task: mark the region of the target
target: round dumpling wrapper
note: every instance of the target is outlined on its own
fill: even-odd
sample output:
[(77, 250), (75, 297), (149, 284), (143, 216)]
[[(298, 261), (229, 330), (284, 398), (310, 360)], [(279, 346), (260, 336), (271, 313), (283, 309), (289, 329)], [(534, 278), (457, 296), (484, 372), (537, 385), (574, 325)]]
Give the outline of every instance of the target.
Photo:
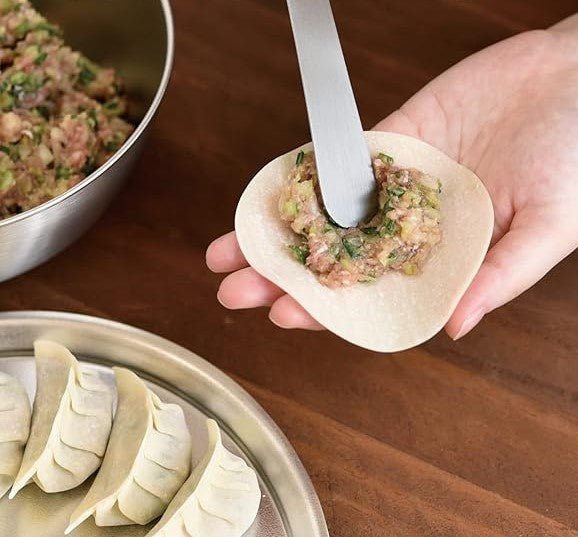
[(393, 156), (396, 166), (418, 169), (439, 179), (442, 185), (441, 200), (441, 240), (427, 259), (420, 274), (411, 277), (391, 270), (371, 284), (359, 283), (347, 288), (331, 289), (321, 284), (315, 274), (295, 260), (286, 245), (296, 243), (296, 235), (279, 215), (278, 199), (299, 151), (312, 151), (312, 144), (305, 145), (275, 159), (258, 172), (242, 194), (235, 217), (235, 227), (240, 247), (248, 262), (256, 271), (291, 295), (312, 317), (329, 330), (353, 344), (378, 352), (396, 352), (415, 346), (429, 339), (443, 328), (481, 265), (491, 239), (493, 227), (493, 210), (491, 200), (483, 184), (474, 173), (425, 142), (401, 134), (374, 131), (365, 133), (372, 158), (380, 152)]

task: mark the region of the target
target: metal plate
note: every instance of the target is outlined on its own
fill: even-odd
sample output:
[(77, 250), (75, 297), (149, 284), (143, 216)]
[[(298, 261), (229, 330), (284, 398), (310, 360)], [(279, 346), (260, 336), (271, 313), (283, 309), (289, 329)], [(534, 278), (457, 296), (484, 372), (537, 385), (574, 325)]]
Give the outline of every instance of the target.
[[(198, 461), (206, 445), (205, 417), (212, 417), (218, 421), (224, 434), (226, 446), (247, 461), (258, 472), (263, 496), (257, 520), (245, 537), (329, 537), (318, 498), (299, 459), (283, 434), (261, 407), (242, 388), (223, 373), (195, 354), (155, 335), (122, 324), (86, 316), (52, 312), (12, 312), (0, 314), (0, 370), (16, 376), (22, 381), (32, 398), (35, 387), (35, 372), (32, 347), (36, 338), (52, 339), (69, 347), (87, 368), (97, 368), (110, 382), (114, 382), (110, 366), (119, 365), (132, 369), (148, 382), (150, 387), (164, 400), (180, 404), (184, 409), (193, 438), (193, 455)], [(5, 497), (0, 502), (0, 537), (61, 537), (71, 512), (90, 486), (90, 481), (77, 489), (61, 494), (45, 494), (34, 485), (29, 485), (11, 502)], [(118, 528), (97, 528), (91, 519), (71, 534), (75, 537), (142, 537), (150, 527), (129, 526)]]

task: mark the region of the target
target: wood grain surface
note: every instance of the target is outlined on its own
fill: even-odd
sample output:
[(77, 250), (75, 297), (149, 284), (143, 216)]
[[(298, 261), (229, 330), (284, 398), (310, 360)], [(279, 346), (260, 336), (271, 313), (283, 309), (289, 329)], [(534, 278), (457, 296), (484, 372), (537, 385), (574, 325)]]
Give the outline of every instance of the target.
[[(524, 296), (488, 316), (473, 333), (457, 344), (440, 335), (418, 349), (388, 356), (362, 351), (329, 334), (281, 330), (268, 323), (265, 311), (226, 312), (214, 298), (219, 281), (204, 266), (204, 248), (214, 238), (232, 227), (234, 208), (241, 191), (254, 172), (272, 158), (308, 140), (308, 128), (286, 10), (282, 0), (173, 0), (177, 29), (175, 74), (146, 150), (128, 186), (93, 230), (64, 254), (27, 275), (1, 285), (0, 310), (47, 309), (75, 311), (115, 319), (148, 329), (190, 348), (227, 372), (249, 390), (285, 431), (311, 475), (321, 499), (332, 537), (376, 536), (484, 536), (561, 537), (578, 536), (578, 255), (571, 256)], [(524, 29), (549, 25), (576, 10), (576, 0), (334, 0), (334, 8), (364, 124), (369, 127), (394, 109), (432, 77), (471, 52)]]

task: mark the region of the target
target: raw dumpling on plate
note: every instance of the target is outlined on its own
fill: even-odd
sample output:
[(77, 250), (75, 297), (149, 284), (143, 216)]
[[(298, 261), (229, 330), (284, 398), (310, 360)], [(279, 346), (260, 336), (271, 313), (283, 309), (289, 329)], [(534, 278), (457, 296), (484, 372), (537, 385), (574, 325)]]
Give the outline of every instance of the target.
[(32, 425), (21, 466), (10, 494), (11, 499), (26, 485), (33, 481), (45, 492), (51, 493), (69, 490), (78, 486), (97, 470), (101, 463), (108, 441), (112, 424), (113, 390), (95, 373), (83, 371), (72, 353), (62, 345), (48, 341), (38, 341), (34, 344), (37, 376), (37, 388), (32, 417)]
[(192, 443), (183, 412), (179, 405), (163, 403), (134, 373), (122, 368), (114, 368), (118, 394), (118, 405), (110, 440), (101, 469), (87, 495), (71, 516), (67, 534), (93, 514), (97, 526), (114, 526), (136, 524), (145, 525), (161, 515), (190, 474)]
[(11, 487), (20, 467), (25, 445), (29, 436), (31, 413), (30, 403), (26, 392), (19, 382), (14, 378), (0, 371), (0, 498), (2, 498)]
[(204, 457), (168, 507), (163, 517), (146, 537), (241, 537), (253, 523), (257, 515), (261, 498), (261, 494), (256, 473), (239, 457), (231, 453), (223, 446), (219, 428), (215, 420), (208, 420), (209, 446)]

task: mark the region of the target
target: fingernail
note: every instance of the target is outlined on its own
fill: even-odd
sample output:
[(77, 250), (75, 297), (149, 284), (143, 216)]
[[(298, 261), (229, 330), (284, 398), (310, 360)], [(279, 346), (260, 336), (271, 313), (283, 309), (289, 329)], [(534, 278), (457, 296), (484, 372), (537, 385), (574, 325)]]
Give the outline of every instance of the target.
[(216, 297), (219, 303), (224, 307), (228, 309), (230, 309), (225, 303), (221, 295), (221, 290), (219, 287), (219, 289), (217, 292), (217, 293)]
[(478, 324), (485, 314), (483, 310), (480, 309), (475, 311), (471, 314), (464, 320), (457, 333), (453, 338), (454, 342), (464, 336), (468, 333)]
[(275, 325), (280, 328), (284, 329), (288, 328), (288, 327), (279, 322), (270, 314), (269, 315), (269, 320)]

